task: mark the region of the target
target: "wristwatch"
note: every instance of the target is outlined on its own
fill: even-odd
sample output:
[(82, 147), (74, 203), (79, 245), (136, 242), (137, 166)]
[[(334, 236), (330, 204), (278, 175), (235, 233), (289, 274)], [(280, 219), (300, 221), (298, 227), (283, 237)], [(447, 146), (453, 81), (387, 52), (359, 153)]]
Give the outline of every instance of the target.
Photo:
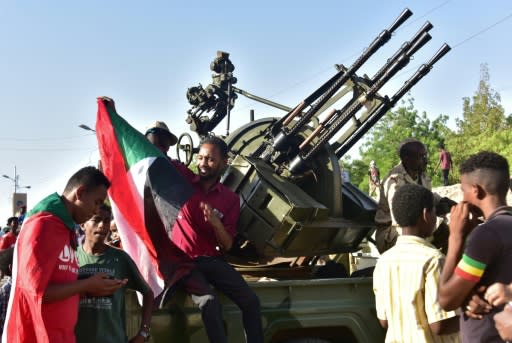
[(142, 336), (144, 338), (144, 342), (148, 342), (150, 337), (150, 328), (149, 326), (145, 324), (146, 325), (142, 325), (141, 329), (139, 331), (138, 335)]

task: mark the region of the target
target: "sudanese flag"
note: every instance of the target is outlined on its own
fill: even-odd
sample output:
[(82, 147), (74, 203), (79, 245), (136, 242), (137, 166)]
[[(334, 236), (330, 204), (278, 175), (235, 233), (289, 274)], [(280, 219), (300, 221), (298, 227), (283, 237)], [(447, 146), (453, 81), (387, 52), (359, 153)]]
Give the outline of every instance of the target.
[(155, 295), (160, 294), (164, 288), (168, 288), (181, 278), (190, 272), (193, 266), (192, 262), (186, 254), (171, 242), (165, 228), (171, 228), (182, 205), (192, 194), (193, 188), (163, 153), (154, 146), (138, 131), (131, 126), (116, 112), (113, 100), (104, 97), (98, 99), (98, 109), (96, 125), (96, 134), (100, 153), (102, 170), (112, 183), (108, 192), (116, 224), (120, 235), (123, 248), (135, 262), (144, 278), (149, 284)]

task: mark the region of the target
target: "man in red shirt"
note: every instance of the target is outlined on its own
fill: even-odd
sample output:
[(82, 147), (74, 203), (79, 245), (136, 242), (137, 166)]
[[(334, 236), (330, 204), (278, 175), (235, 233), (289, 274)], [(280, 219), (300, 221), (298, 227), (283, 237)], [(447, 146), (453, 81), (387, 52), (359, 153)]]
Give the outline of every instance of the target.
[(7, 223), (7, 228), (9, 228), (9, 231), (1, 236), (0, 239), (0, 250), (6, 249), (14, 246), (16, 242), (19, 231), (19, 221), (17, 217), (9, 217)]
[[(228, 147), (220, 138), (211, 136), (202, 141), (197, 157), (198, 174), (195, 174), (178, 161), (172, 161), (175, 166), (191, 183), (195, 189), (195, 193), (181, 208), (171, 233), (173, 242), (195, 261), (196, 269), (178, 283), (192, 296), (192, 300), (199, 306), (209, 341), (213, 343), (226, 343), (227, 338), (222, 319), (220, 303), (210, 284), (223, 293), (240, 307), (242, 314), (242, 318), (246, 334), (246, 341), (250, 343), (263, 343), (263, 335), (259, 299), (242, 277), (224, 258), (223, 254), (230, 249), (237, 231), (236, 227), (240, 209), (240, 201), (238, 195), (219, 182), (222, 173), (227, 165)], [(159, 129), (150, 128), (146, 133), (146, 137), (165, 154), (172, 145), (176, 143), (165, 124), (160, 122)]]
[(96, 212), (98, 207), (105, 199), (110, 182), (99, 170), (93, 167), (85, 167), (76, 172), (67, 183), (62, 196), (55, 193), (47, 197), (37, 204), (29, 214), (19, 235), (14, 254), (13, 279), (2, 342), (7, 343), (75, 343), (74, 329), (77, 322), (79, 295), (85, 293), (96, 295), (109, 295), (124, 285), (125, 281), (109, 279), (107, 273), (99, 273), (87, 279), (77, 280), (78, 272), (78, 264), (76, 254), (77, 245), (74, 225), (87, 221)]
[(449, 172), (452, 166), (452, 162), (451, 155), (445, 148), (444, 144), (442, 143), (441, 143), (438, 145), (439, 149), (439, 160), (434, 172), (435, 173), (437, 172), (437, 168), (440, 166), (442, 171), (444, 187), (449, 185)]
[(228, 150), (226, 143), (217, 137), (207, 137), (202, 143), (196, 156), (197, 160), (198, 175), (185, 174), (195, 189), (195, 193), (184, 205), (179, 213), (172, 231), (172, 241), (194, 260), (197, 272), (193, 271), (189, 277), (185, 277), (182, 282), (191, 294), (194, 301), (201, 308), (206, 328), (210, 342), (227, 342), (219, 307), (217, 297), (208, 284), (212, 285), (238, 305), (241, 310), (246, 336), (246, 341), (252, 343), (263, 342), (263, 333), (261, 320), (259, 299), (242, 277), (224, 258), (223, 254), (230, 250), (235, 236), (240, 207), (239, 196), (218, 181), (227, 164)]

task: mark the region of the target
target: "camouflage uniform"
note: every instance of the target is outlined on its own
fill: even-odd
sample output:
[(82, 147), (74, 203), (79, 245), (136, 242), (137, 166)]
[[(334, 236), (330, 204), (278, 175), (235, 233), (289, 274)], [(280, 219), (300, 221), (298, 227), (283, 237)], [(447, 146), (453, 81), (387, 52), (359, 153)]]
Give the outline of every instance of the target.
[[(401, 235), (401, 229), (397, 224), (392, 212), (391, 205), (391, 201), (397, 189), (406, 184), (419, 184), (430, 190), (432, 187), (430, 178), (422, 173), (421, 180), (413, 180), (407, 172), (401, 162), (392, 169), (384, 179), (380, 186), (380, 194), (378, 206), (375, 218), (377, 229), (375, 238), (377, 247), (380, 253), (382, 253), (395, 245), (396, 240), (399, 235)], [(437, 203), (440, 197), (440, 196), (434, 193), (434, 202)]]

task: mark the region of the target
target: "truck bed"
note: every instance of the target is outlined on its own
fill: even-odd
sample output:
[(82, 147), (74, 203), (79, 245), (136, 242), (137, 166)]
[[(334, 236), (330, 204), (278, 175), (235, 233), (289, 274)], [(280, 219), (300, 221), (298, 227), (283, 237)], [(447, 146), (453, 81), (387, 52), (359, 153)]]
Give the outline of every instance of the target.
[[(333, 279), (282, 280), (278, 281), (248, 281), (250, 285), (259, 297), (261, 304), (265, 343), (301, 342), (292, 339), (303, 339), (308, 338), (316, 340), (302, 342), (345, 342), (383, 342), (385, 333), (380, 326), (376, 317), (374, 299), (372, 288), (372, 278), (341, 278)], [(151, 341), (157, 343), (169, 342), (190, 343), (208, 342), (199, 310), (183, 291), (178, 290), (165, 308), (154, 311), (152, 320)], [(245, 342), (241, 313), (236, 305), (220, 294), (223, 311), (223, 316), (229, 342)], [(129, 336), (135, 334), (139, 328), (140, 310), (134, 291), (127, 294), (127, 329)]]

